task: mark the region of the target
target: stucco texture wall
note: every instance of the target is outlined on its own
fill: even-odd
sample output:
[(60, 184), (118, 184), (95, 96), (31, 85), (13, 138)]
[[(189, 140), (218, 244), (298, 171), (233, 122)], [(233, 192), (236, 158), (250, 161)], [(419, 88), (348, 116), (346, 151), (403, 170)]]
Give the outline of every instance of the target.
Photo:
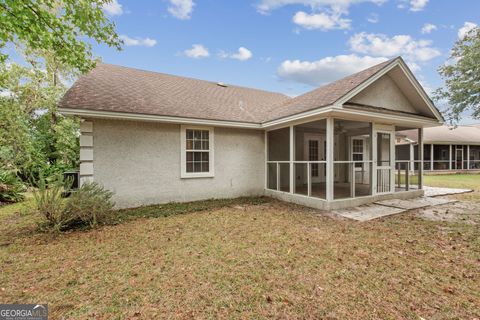
[(371, 106), (380, 107), (398, 111), (413, 113), (418, 113), (418, 112), (389, 75), (384, 75), (374, 83), (350, 100), (351, 102), (363, 104)]
[(222, 128), (218, 127), (214, 128), (214, 156), (215, 176), (211, 178), (180, 178), (181, 169), (180, 156), (180, 125), (158, 123), (94, 119), (93, 123), (94, 147), (94, 180), (115, 193), (114, 199), (117, 207), (121, 208), (160, 203), (191, 201), (212, 198), (223, 198), (264, 194), (264, 135), (262, 131), (242, 129)]

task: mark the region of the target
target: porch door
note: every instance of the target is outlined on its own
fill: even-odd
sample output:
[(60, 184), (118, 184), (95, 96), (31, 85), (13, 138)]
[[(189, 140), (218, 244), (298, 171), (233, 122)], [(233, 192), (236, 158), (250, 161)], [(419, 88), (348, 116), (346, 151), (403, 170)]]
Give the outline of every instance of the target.
[[(324, 135), (316, 134), (305, 134), (304, 145), (304, 158), (308, 161), (324, 161), (325, 159), (326, 140)], [(312, 163), (311, 166), (311, 179), (312, 183), (325, 182), (325, 173), (326, 167), (324, 164)]]
[(456, 163), (455, 169), (460, 170), (458, 169), (463, 169), (463, 146), (459, 147), (460, 146), (455, 146), (456, 154), (455, 161), (456, 159), (455, 165)]
[(394, 132), (390, 131), (376, 131), (376, 150), (377, 154), (376, 179), (376, 192), (381, 194), (382, 193), (389, 193), (394, 191), (394, 159), (395, 157)]
[[(362, 137), (352, 137), (350, 143), (351, 161), (364, 161), (368, 160), (368, 148), (366, 144), (366, 139)], [(369, 175), (369, 166), (364, 163), (355, 163), (354, 171), (355, 173), (355, 181), (358, 183), (364, 183), (362, 184), (368, 183)]]

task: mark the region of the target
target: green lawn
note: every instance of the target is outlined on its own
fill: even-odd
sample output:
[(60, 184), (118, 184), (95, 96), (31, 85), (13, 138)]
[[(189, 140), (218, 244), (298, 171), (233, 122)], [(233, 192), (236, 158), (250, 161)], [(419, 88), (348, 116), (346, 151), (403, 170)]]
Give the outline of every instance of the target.
[(48, 303), (51, 319), (152, 319), (159, 318), (204, 319), (294, 318), (363, 319), (480, 319), (479, 261), (480, 247), (478, 224), (444, 222), (423, 220), (412, 212), (365, 223), (334, 219), (315, 210), (263, 198), (244, 199), (237, 200), (214, 200), (178, 205), (153, 206), (118, 212), (122, 223), (88, 231), (75, 231), (55, 236), (37, 232), (35, 222), (39, 217), (29, 213), (22, 204), (0, 207), (0, 299), (2, 303)]
[(460, 200), (475, 201), (480, 201), (480, 174), (449, 174), (447, 175), (424, 175), (424, 185), (428, 186), (437, 187), (454, 188), (471, 189), (475, 192), (463, 194), (454, 196)]

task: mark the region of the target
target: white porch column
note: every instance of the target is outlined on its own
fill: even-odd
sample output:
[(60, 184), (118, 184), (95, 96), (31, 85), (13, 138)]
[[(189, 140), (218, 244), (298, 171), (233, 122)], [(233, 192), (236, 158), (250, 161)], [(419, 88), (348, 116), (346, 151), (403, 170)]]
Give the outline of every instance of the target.
[(449, 148), (449, 170), (452, 170), (452, 146), (450, 143)]
[(434, 163), (434, 145), (432, 142), (430, 152), (430, 170), (433, 171)]
[(411, 142), (409, 145), (409, 150), (410, 150), (409, 154), (410, 156), (409, 158), (410, 162), (410, 166), (409, 171), (412, 172), (414, 171), (414, 159), (415, 161), (414, 152), (414, 146)]
[(390, 192), (394, 193), (395, 191), (395, 169), (396, 157), (395, 138), (395, 131), (394, 129), (392, 133), (390, 136), (390, 166), (393, 170), (390, 170)]
[(419, 162), (418, 173), (419, 179), (418, 181), (419, 185), (419, 189), (423, 189), (423, 171), (424, 151), (423, 138), (424, 134), (423, 132), (423, 128), (419, 128), (418, 131), (418, 152), (419, 158), (421, 161)]
[(469, 170), (470, 168), (470, 145), (467, 145), (467, 168), (465, 169)]
[(372, 163), (372, 164), (370, 172), (370, 189), (371, 195), (375, 195), (377, 191), (377, 138), (374, 131), (374, 124), (370, 122), (370, 155)]
[(334, 118), (330, 117), (326, 119), (326, 200), (331, 202), (334, 198)]
[(264, 136), (264, 143), (265, 149), (264, 153), (265, 163), (265, 189), (268, 189), (268, 151), (268, 131), (265, 131)]
[(290, 126), (290, 130), (289, 139), (290, 143), (289, 152), (290, 150), (289, 157), (290, 164), (289, 175), (290, 173), (289, 182), (289, 190), (290, 194), (295, 192), (295, 186), (294, 184), (295, 180), (294, 169), (294, 165), (293, 161), (295, 160), (295, 143), (294, 126)]

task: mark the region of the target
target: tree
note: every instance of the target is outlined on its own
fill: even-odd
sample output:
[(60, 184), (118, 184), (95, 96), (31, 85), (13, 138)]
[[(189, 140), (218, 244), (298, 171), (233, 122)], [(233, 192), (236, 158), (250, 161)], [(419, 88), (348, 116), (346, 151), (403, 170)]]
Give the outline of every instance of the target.
[(436, 89), (435, 96), (436, 100), (446, 100), (449, 105), (446, 115), (447, 119), (452, 122), (458, 122), (461, 116), (464, 111), (471, 111), (474, 119), (480, 119), (480, 28), (473, 28), (464, 38), (458, 40), (452, 49), (449, 61), (438, 69), (445, 82), (445, 88)]
[[(104, 43), (120, 50), (122, 43), (115, 31), (115, 25), (107, 19), (101, 7), (112, 0), (0, 0), (0, 49), (5, 47), (9, 43), (23, 44), (30, 51), (43, 50), (51, 53), (61, 63), (75, 68), (83, 72), (88, 71), (94, 64), (92, 57), (91, 45), (82, 39), (87, 38), (93, 39), (98, 43)], [(8, 60), (8, 54), (3, 51), (0, 55), (0, 62)]]
[[(102, 10), (103, 5), (113, 0), (0, 0), (0, 169), (13, 172), (25, 181), (37, 178), (41, 174), (48, 176), (78, 167), (79, 144), (78, 139), (79, 123), (78, 119), (64, 117), (57, 112), (57, 103), (67, 89), (66, 83), (70, 82), (80, 73), (88, 72), (95, 64), (90, 40), (106, 44), (119, 50), (122, 43), (115, 31), (115, 25), (107, 19)], [(22, 64), (13, 62), (7, 50), (12, 44), (16, 50), (15, 60)]]
[(3, 82), (2, 93), (0, 97), (0, 164), (3, 169), (14, 171), (24, 180), (36, 179), (41, 172), (47, 177), (77, 167), (79, 150), (78, 139), (79, 120), (74, 118), (67, 118), (57, 114), (57, 102), (67, 89), (64, 80), (69, 79), (74, 71), (68, 72), (56, 63), (54, 59), (49, 59), (49, 54), (44, 54), (43, 62), (39, 62), (39, 58), (30, 54), (25, 56), (25, 61), (30, 62), (28, 66), (11, 63), (0, 67), (0, 78), (8, 80)]

